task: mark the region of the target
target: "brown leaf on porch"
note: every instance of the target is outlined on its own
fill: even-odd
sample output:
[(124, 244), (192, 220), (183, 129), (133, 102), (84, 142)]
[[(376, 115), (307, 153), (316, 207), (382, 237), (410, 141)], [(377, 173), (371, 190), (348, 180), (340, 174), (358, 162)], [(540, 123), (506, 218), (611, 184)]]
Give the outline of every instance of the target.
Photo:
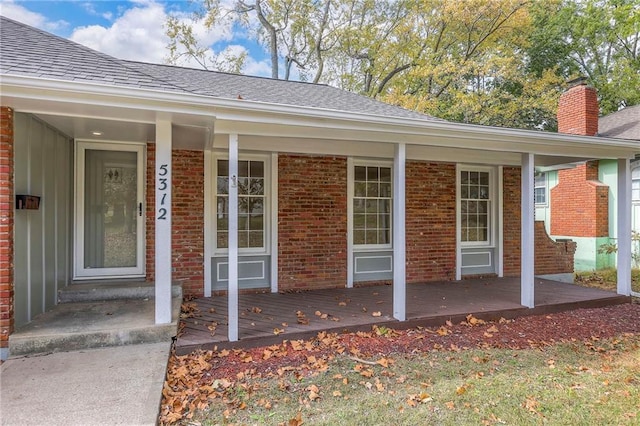
[(380, 317), (382, 315), (380, 311), (375, 311), (377, 312), (373, 312), (371, 315), (374, 317)]
[(297, 322), (298, 324), (305, 325), (309, 325), (309, 320), (302, 311), (298, 310), (297, 312), (296, 310)]
[(338, 306), (346, 306), (347, 304), (346, 302), (342, 301), (338, 303)]
[(258, 307), (252, 307), (251, 310), (253, 313), (261, 313), (262, 311), (262, 309)]
[(216, 311), (217, 310), (213, 307), (212, 306), (209, 310), (209, 313), (215, 313)]
[(274, 328), (273, 333), (276, 335), (282, 334), (284, 331), (284, 329)]
[(209, 325), (207, 327), (210, 332), (212, 336), (214, 336), (218, 325), (218, 323), (214, 321)]

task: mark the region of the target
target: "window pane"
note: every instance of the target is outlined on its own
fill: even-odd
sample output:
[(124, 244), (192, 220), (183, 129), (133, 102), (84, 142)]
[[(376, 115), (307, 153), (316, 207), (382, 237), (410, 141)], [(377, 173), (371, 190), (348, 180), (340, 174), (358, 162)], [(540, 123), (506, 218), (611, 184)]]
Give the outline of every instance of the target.
[(469, 194), (468, 198), (471, 199), (477, 199), (479, 195), (477, 186), (473, 186), (469, 187)]
[(248, 178), (238, 178), (238, 194), (241, 195), (247, 195), (248, 193)]
[(472, 185), (476, 185), (480, 183), (479, 174), (479, 172), (469, 172), (469, 183)]
[(385, 167), (381, 167), (380, 170), (380, 181), (383, 182), (391, 182), (391, 168)]
[(477, 198), (484, 199), (488, 199), (489, 197), (489, 188), (486, 186), (482, 186), (480, 187), (479, 188), (479, 197)]
[(217, 193), (220, 194), (228, 194), (228, 177), (218, 177), (217, 180)]
[(264, 235), (263, 231), (250, 231), (249, 234), (249, 247), (256, 248), (260, 248), (264, 246)]
[(251, 197), (253, 198), (249, 198), (249, 213), (255, 214), (259, 213), (263, 213), (263, 201), (262, 197), (258, 198), (256, 197)]
[(355, 214), (354, 217), (354, 229), (365, 229), (365, 217), (367, 217), (363, 214)]
[(238, 218), (238, 229), (241, 230), (248, 230), (248, 216), (246, 215), (239, 215)]
[(221, 216), (223, 217), (218, 217), (217, 220), (217, 229), (223, 231), (229, 230), (228, 229), (228, 217), (225, 215)]
[(467, 185), (469, 182), (469, 172), (465, 171), (461, 171), (460, 178), (462, 186), (463, 185)]
[(366, 195), (366, 183), (362, 182), (355, 182), (354, 185), (354, 197), (365, 197)]
[(376, 197), (378, 197), (379, 192), (378, 189), (378, 184), (377, 182), (375, 183), (367, 183), (367, 197), (371, 198)]
[(380, 183), (379, 188), (379, 196), (382, 197), (391, 197), (391, 183)]
[(353, 234), (354, 242), (355, 245), (365, 244), (365, 231), (363, 230), (354, 230)]
[(378, 212), (381, 213), (390, 213), (391, 211), (391, 200), (385, 199), (387, 200), (378, 200)]
[(379, 170), (378, 167), (367, 167), (367, 180), (370, 181), (378, 181), (379, 177), (378, 172), (379, 174)]
[(238, 202), (238, 213), (241, 214), (247, 214), (248, 212), (249, 198), (247, 197), (239, 197)]
[(250, 218), (249, 225), (249, 229), (253, 231), (260, 231), (262, 232), (264, 228), (264, 219), (263, 215), (259, 214), (260, 215), (251, 215)]
[(376, 244), (378, 243), (377, 238), (377, 231), (375, 230), (371, 231), (366, 231), (366, 244)]
[(377, 215), (373, 214), (367, 214), (366, 216), (366, 220), (365, 224), (367, 229), (373, 229), (377, 228)]
[(354, 175), (355, 181), (359, 181), (363, 182), (366, 181), (366, 167), (360, 166), (356, 166), (354, 169)]
[(217, 165), (218, 165), (217, 170), (217, 175), (220, 176), (227, 176), (228, 178), (229, 173), (228, 164), (228, 160), (218, 160)]
[(379, 230), (378, 235), (378, 244), (390, 244), (390, 240), (389, 236), (390, 234), (389, 230)]
[(481, 172), (480, 174), (479, 172), (480, 178), (479, 182), (481, 185), (488, 186), (489, 184), (489, 174), (486, 172)]
[(364, 199), (354, 199), (353, 201), (354, 209), (354, 213), (363, 213), (365, 212), (365, 208), (366, 202)]
[(468, 186), (462, 186), (461, 189), (461, 197), (462, 199), (466, 199), (469, 198), (469, 190)]
[(251, 161), (250, 164), (250, 177), (259, 178), (265, 177), (264, 176), (264, 163), (261, 161)]
[(217, 215), (219, 216), (228, 214), (228, 197), (218, 196), (217, 201)]
[(377, 200), (366, 200), (366, 212), (369, 213), (377, 213), (378, 211), (378, 205)]
[(220, 248), (228, 248), (228, 232), (226, 232), (218, 231), (217, 236), (217, 247)]
[(248, 171), (249, 162), (247, 161), (238, 161), (238, 176), (241, 177), (247, 177), (249, 176)]
[(264, 195), (264, 179), (262, 178), (250, 178), (249, 180), (249, 184), (248, 193), (251, 195)]
[(378, 228), (385, 229), (390, 229), (391, 227), (391, 216), (388, 214), (379, 214), (378, 217)]
[(248, 242), (248, 232), (246, 231), (238, 231), (238, 247), (241, 248), (245, 248), (249, 247)]

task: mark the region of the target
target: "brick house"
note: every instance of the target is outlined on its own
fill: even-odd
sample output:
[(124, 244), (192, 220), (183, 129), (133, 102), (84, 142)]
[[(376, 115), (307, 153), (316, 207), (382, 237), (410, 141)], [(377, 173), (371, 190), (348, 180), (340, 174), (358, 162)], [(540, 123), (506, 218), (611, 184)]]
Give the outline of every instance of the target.
[[(521, 304), (533, 308), (534, 274), (550, 276), (572, 273), (572, 242), (551, 242), (542, 223), (534, 224), (534, 169), (602, 157), (616, 161), (622, 177), (628, 175), (630, 160), (639, 150), (636, 144), (613, 139), (554, 134), (451, 123), (330, 87), (120, 60), (2, 17), (0, 31), (0, 132), (0, 348), (6, 357), (8, 336), (18, 327), (57, 303), (57, 290), (76, 283), (145, 280), (155, 283), (156, 324), (171, 322), (171, 282), (180, 281), (186, 295), (209, 296), (221, 290), (229, 299), (230, 340), (237, 340), (237, 298), (240, 290), (261, 289), (271, 291), (348, 287), (381, 281), (392, 282), (394, 318), (405, 320), (405, 288), (410, 283), (462, 279), (468, 276), (521, 276)], [(619, 270), (619, 294), (630, 294), (630, 270)], [(620, 195), (631, 192), (629, 179), (619, 186)], [(630, 241), (622, 240), (621, 257), (629, 254)], [(629, 230), (628, 218), (622, 218), (619, 228)]]
[[(543, 169), (536, 176), (536, 218), (545, 222), (547, 232), (555, 239), (571, 239), (576, 242), (575, 269), (581, 271), (616, 267), (616, 256), (599, 250), (602, 245), (617, 242), (617, 201), (618, 169), (616, 160), (606, 159), (594, 159), (589, 161)], [(640, 106), (633, 106), (600, 118), (596, 90), (581, 80), (561, 96), (558, 111), (558, 129), (561, 133), (626, 139), (640, 142)], [(632, 229), (640, 233), (640, 162), (636, 159), (631, 162), (632, 193), (631, 198), (631, 215)]]

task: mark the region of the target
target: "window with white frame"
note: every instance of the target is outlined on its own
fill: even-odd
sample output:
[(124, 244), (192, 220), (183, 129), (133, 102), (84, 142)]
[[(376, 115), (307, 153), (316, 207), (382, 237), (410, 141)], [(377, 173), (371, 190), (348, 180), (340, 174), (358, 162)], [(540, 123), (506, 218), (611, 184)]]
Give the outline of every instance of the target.
[(633, 168), (631, 172), (631, 176), (632, 180), (631, 184), (632, 188), (631, 187), (632, 193), (632, 201), (640, 202), (640, 165), (639, 167)]
[[(239, 160), (238, 165), (238, 248), (257, 249), (265, 247), (265, 207), (266, 203), (265, 186), (265, 161), (259, 160)], [(228, 248), (228, 227), (229, 213), (228, 209), (229, 197), (228, 193), (229, 177), (229, 167), (228, 160), (217, 160), (216, 207), (216, 246), (219, 250)]]
[(536, 173), (534, 181), (534, 194), (535, 204), (543, 205), (547, 203), (546, 197), (547, 183), (547, 173)]
[(382, 166), (356, 165), (354, 169), (353, 204), (353, 244), (357, 246), (372, 245), (391, 246), (391, 228), (392, 194), (391, 167)]
[(490, 174), (488, 171), (466, 170), (460, 170), (460, 189), (461, 237), (461, 242), (478, 243), (490, 243), (490, 207), (491, 203), (490, 182)]

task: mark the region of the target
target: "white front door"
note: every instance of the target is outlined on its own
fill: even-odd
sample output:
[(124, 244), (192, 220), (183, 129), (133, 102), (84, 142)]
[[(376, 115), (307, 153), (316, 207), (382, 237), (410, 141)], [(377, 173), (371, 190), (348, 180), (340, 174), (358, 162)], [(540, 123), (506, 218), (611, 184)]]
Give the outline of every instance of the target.
[(144, 145), (110, 143), (78, 142), (76, 149), (75, 214), (74, 279), (136, 277), (144, 276), (144, 167)]

